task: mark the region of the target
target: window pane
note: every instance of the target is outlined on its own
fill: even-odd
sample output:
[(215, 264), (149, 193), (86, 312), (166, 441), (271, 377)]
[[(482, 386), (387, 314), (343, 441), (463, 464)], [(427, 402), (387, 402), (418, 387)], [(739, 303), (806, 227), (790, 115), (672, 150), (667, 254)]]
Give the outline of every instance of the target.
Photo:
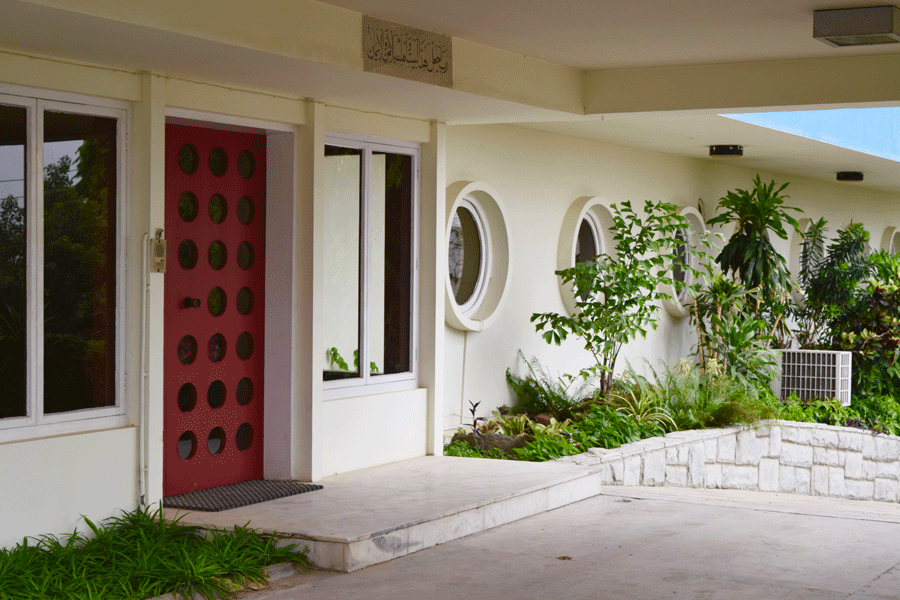
[(593, 228), (587, 219), (583, 219), (581, 222), (576, 243), (576, 256), (575, 261), (576, 263), (595, 260), (598, 253)]
[(117, 122), (113, 118), (46, 112), (44, 116), (44, 272), (44, 335), (44, 413), (53, 413), (115, 405), (116, 216), (116, 190)]
[(482, 257), (483, 237), (479, 223), (472, 211), (463, 206), (459, 206), (454, 214), (451, 223), (449, 250), (449, 264), (451, 284), (455, 299), (458, 305), (462, 306), (471, 300), (482, 283)]
[(372, 156), (369, 240), (370, 263), (369, 268), (368, 312), (369, 320), (368, 368), (371, 374), (389, 374), (409, 372), (411, 368), (412, 251), (413, 180), (412, 157), (408, 155), (374, 152)]
[(25, 325), (26, 305), (25, 271), (26, 267), (25, 224), (26, 180), (26, 149), (27, 125), (25, 107), (0, 106), (0, 381), (3, 385), (3, 390), (0, 394), (0, 418), (26, 416), (26, 329)]
[(324, 381), (359, 377), (358, 358), (359, 347), (360, 266), (360, 222), (362, 162), (362, 150), (326, 146), (325, 157), (324, 197), (325, 201), (324, 237), (325, 243), (324, 268), (324, 337), (327, 355), (327, 364), (324, 374)]

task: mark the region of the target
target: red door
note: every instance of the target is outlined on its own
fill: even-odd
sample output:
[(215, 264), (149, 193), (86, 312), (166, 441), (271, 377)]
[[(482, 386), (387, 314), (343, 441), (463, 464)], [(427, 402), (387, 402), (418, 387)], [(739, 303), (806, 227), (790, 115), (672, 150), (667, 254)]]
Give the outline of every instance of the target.
[(171, 124), (166, 126), (166, 193), (165, 228), (167, 243), (167, 269), (165, 278), (164, 343), (164, 496), (168, 496), (263, 477), (263, 388), (266, 141), (264, 136)]

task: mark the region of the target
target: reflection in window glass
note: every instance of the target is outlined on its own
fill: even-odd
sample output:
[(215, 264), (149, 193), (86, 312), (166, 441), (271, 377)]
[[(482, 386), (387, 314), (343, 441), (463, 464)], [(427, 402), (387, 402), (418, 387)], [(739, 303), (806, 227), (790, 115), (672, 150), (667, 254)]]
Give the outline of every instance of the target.
[(332, 146), (325, 147), (324, 199), (325, 213), (323, 222), (325, 246), (324, 255), (324, 337), (327, 355), (324, 377), (325, 381), (359, 377), (359, 367), (354, 364), (360, 345), (359, 317), (360, 311), (360, 249), (359, 245), (360, 225), (362, 166), (362, 150)]
[[(675, 233), (676, 245), (673, 260), (673, 278), (677, 281), (681, 282), (687, 285), (690, 284), (690, 274), (685, 267), (688, 263), (687, 232), (681, 228)], [(687, 297), (687, 290), (684, 288), (678, 292), (678, 299), (682, 301)]]
[(475, 299), (482, 280), (483, 262), (482, 258), (484, 245), (481, 224), (472, 207), (459, 206), (452, 217), (449, 246), (449, 264), (451, 287), (457, 304), (465, 309), (465, 305)]
[(44, 355), (44, 413), (53, 413), (115, 405), (116, 211), (116, 139), (117, 121), (112, 118), (47, 111), (44, 115), (44, 224), (43, 228), (44, 260), (44, 310), (43, 323)]
[(3, 387), (0, 397), (0, 418), (26, 416), (26, 332), (25, 321), (26, 307), (25, 276), (26, 262), (25, 216), (26, 196), (26, 157), (25, 152), (27, 137), (26, 109), (22, 107), (0, 106), (0, 381)]
[(576, 263), (594, 260), (598, 254), (602, 251), (598, 243), (598, 237), (590, 220), (586, 218), (581, 221), (576, 243), (575, 258)]
[(368, 297), (369, 333), (368, 371), (372, 374), (393, 374), (411, 371), (412, 249), (412, 216), (413, 202), (412, 155), (372, 152), (369, 209), (370, 220), (369, 234), (369, 293)]

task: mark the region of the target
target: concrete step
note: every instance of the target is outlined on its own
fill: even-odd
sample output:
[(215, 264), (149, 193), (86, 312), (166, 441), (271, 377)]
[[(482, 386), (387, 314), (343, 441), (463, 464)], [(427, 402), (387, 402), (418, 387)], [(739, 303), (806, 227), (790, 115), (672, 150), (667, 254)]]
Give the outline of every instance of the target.
[(231, 510), (213, 513), (166, 510), (168, 519), (180, 514), (183, 523), (221, 528), (247, 524), (265, 532), (277, 532), (307, 551), (312, 563), (321, 568), (350, 572), (598, 495), (601, 483), (600, 469), (550, 461), (543, 463), (449, 457), (423, 457), (322, 479), (325, 489)]

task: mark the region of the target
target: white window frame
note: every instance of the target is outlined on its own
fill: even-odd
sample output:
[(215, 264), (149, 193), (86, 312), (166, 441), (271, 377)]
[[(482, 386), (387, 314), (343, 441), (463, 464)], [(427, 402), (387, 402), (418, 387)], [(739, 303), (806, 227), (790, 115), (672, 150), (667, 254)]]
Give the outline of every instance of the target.
[[(460, 200), (457, 210), (464, 207), (472, 216), (477, 231), (480, 248), (480, 259), (478, 275), (473, 291), (469, 298), (459, 307), (464, 316), (471, 317), (480, 307), (486, 294), (491, 275), (492, 253), (492, 243), (490, 229), (487, 217), (483, 208), (478, 200), (471, 195), (469, 195)], [(465, 245), (465, 238), (462, 239)]]
[[(327, 134), (324, 139), (324, 146), (335, 146), (362, 150), (360, 191), (363, 208), (360, 214), (360, 234), (359, 281), (360, 291), (359, 314), (359, 377), (322, 382), (325, 400), (338, 399), (360, 394), (371, 394), (414, 389), (418, 386), (418, 319), (419, 291), (419, 223), (420, 169), (421, 151), (420, 146), (387, 139)], [(410, 371), (394, 374), (371, 374), (367, 366), (369, 362), (369, 310), (368, 301), (370, 269), (368, 265), (371, 259), (369, 244), (370, 205), (369, 201), (372, 155), (373, 151), (407, 155), (412, 157), (413, 178), (411, 228), (411, 256)]]
[[(26, 416), (0, 419), (0, 442), (124, 426), (128, 423), (124, 405), (126, 379), (124, 353), (127, 342), (127, 329), (125, 325), (126, 289), (126, 257), (125, 248), (128, 219), (128, 147), (130, 124), (130, 111), (127, 103), (62, 93), (0, 85), (0, 104), (26, 108), (27, 139), (25, 191), (26, 201)], [(44, 200), (43, 179), (43, 115), (45, 111), (108, 117), (117, 119), (116, 180), (116, 256), (115, 358), (115, 402), (114, 406), (83, 409), (51, 414), (43, 414), (43, 303), (38, 300), (43, 298), (43, 204)]]

